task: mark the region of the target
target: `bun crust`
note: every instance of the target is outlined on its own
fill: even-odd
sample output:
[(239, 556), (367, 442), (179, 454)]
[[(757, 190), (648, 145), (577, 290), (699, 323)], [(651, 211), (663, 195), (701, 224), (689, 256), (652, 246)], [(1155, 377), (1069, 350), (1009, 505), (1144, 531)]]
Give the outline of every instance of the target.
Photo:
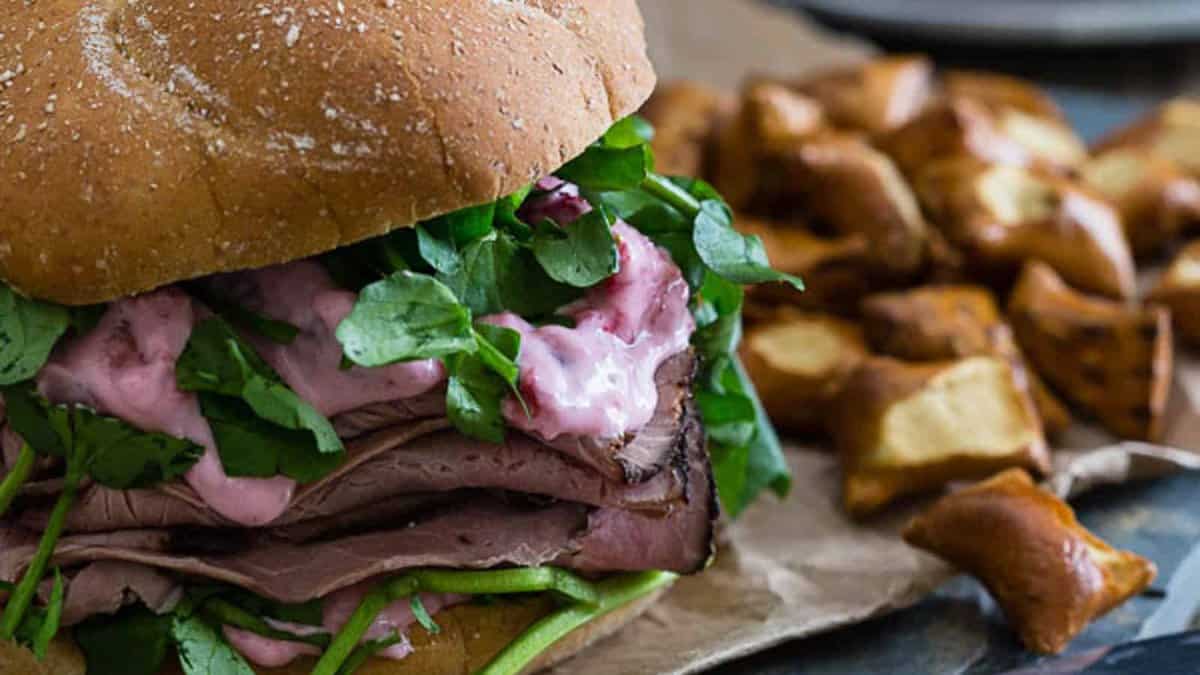
[(281, 263), (332, 249), (457, 209), (494, 200), (558, 168), (602, 134), (613, 121), (635, 111), (654, 88), (654, 76), (645, 51), (642, 20), (634, 0), (458, 0), (270, 0), (235, 4), (220, 0), (49, 0), (36, 3), (5, 3), (0, 19), (7, 35), (0, 47), (0, 277), (31, 296), (69, 304), (100, 302), (213, 272)]
[[(554, 609), (555, 602), (545, 594), (494, 605), (465, 604), (437, 613), (436, 620), (441, 630), (437, 635), (431, 635), (418, 625), (411, 626), (409, 633), (415, 651), (403, 660), (370, 659), (355, 675), (461, 675), (479, 670), (530, 625)], [(613, 634), (645, 612), (670, 587), (664, 587), (589, 623), (569, 634), (541, 655), (525, 672), (532, 673), (551, 667), (582, 651), (592, 644)], [(85, 675), (82, 654), (72, 641), (59, 637), (52, 644), (45, 661), (38, 662), (30, 652), (9, 642), (0, 642), (0, 674), (44, 675)], [(303, 658), (283, 668), (272, 669), (256, 668), (259, 675), (308, 675), (314, 664), (313, 659)], [(176, 658), (170, 658), (161, 675), (182, 675)]]

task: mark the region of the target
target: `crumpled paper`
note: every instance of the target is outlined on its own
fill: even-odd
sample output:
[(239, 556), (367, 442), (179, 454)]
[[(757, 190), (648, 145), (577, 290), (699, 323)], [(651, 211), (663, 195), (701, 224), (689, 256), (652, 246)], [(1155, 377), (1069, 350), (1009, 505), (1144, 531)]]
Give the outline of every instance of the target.
[[(865, 524), (852, 522), (838, 507), (836, 459), (825, 448), (791, 446), (788, 455), (795, 477), (792, 494), (784, 501), (765, 497), (724, 530), (717, 559), (703, 574), (681, 579), (664, 599), (631, 626), (554, 670), (563, 675), (633, 675), (641, 673), (692, 673), (794, 639), (857, 622), (913, 604), (954, 573), (932, 557), (908, 547), (897, 534), (913, 511), (903, 508)], [(870, 48), (818, 30), (795, 15), (739, 0), (642, 0), (653, 57), (663, 80), (686, 77), (733, 89), (748, 72), (770, 72), (790, 76), (864, 58)], [(1055, 453), (1055, 473), (1046, 484), (1060, 496), (1072, 497), (1100, 485), (1150, 478), (1185, 469), (1200, 469), (1200, 455), (1181, 448), (1200, 450), (1200, 361), (1180, 353), (1168, 417), (1168, 447), (1117, 441), (1091, 426), (1079, 425), (1065, 436), (1063, 449)]]

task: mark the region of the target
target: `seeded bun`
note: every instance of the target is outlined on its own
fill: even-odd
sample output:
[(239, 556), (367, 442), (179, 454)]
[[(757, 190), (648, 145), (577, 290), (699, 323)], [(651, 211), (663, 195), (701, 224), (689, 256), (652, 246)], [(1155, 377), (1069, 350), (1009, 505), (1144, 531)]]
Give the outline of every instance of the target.
[(248, 4), (220, 0), (45, 0), (4, 10), (0, 70), (0, 277), (30, 296), (70, 304), (101, 302), (213, 272), (280, 263), (323, 252), (457, 209), (494, 200), (556, 169), (601, 135), (612, 122), (636, 110), (653, 89), (654, 76), (645, 52), (642, 20), (634, 0), (455, 0), (266, 0)]
[[(418, 625), (408, 630), (414, 651), (404, 660), (370, 659), (355, 675), (459, 675), (479, 670), (530, 625), (554, 609), (554, 601), (545, 595), (512, 602), (503, 601), (495, 605), (466, 604), (446, 609), (435, 616), (441, 632), (433, 636)], [(532, 673), (551, 667), (582, 651), (595, 642), (613, 634), (645, 612), (668, 589), (664, 588), (640, 598), (575, 630), (542, 654), (525, 672)], [(45, 661), (37, 661), (30, 652), (10, 642), (0, 641), (0, 675), (85, 675), (85, 664), (82, 654), (72, 641), (61, 636), (52, 642)], [(315, 661), (304, 657), (283, 668), (272, 669), (256, 668), (259, 675), (308, 675)], [(161, 675), (182, 675), (177, 660), (170, 656), (169, 664)]]

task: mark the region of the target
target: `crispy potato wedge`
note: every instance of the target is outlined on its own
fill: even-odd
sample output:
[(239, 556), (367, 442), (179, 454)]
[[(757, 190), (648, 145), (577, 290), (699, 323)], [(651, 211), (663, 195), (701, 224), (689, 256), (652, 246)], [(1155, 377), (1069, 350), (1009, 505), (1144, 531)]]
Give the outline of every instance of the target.
[(991, 356), (977, 356), (953, 361), (928, 364), (912, 364), (885, 357), (869, 358), (849, 377), (837, 398), (830, 404), (830, 426), (843, 470), (843, 505), (855, 517), (867, 516), (898, 497), (932, 491), (952, 481), (979, 478), (1013, 466), (1046, 473), (1050, 462), (1043, 430), (1028, 394), (1008, 359)]
[(873, 351), (909, 361), (935, 361), (990, 354), (1009, 360), (1032, 397), (1047, 435), (1054, 436), (1064, 431), (1072, 422), (1070, 412), (1032, 371), (1017, 346), (1010, 327), (1002, 318), (991, 291), (983, 287), (966, 285), (922, 286), (911, 290), (876, 294), (865, 298), (861, 306), (862, 324), (868, 341)]
[(895, 275), (910, 275), (922, 266), (928, 243), (928, 229), (916, 198), (904, 177), (887, 156), (857, 138), (838, 134), (826, 134), (802, 143), (789, 157), (789, 182), (799, 197), (805, 213), (843, 235), (862, 234), (868, 240), (875, 263)]
[(1046, 261), (1072, 283), (1081, 288), (1114, 297), (1131, 298), (1136, 290), (1133, 258), (1116, 210), (1101, 198), (1060, 176), (1018, 167), (986, 164), (966, 156), (936, 162), (920, 172), (913, 185), (931, 218), (953, 245), (958, 246), (976, 267), (1010, 278), (1027, 259), (1034, 258)]
[(910, 522), (902, 535), (909, 544), (935, 554), (984, 583), (1025, 645), (1035, 652), (1050, 654), (1061, 652), (1090, 622), (1145, 589), (1157, 574), (1154, 563), (1129, 551), (1116, 550), (1080, 525), (1068, 504), (1034, 485), (1028, 474), (1019, 469), (1010, 469), (985, 481), (946, 496)]
[(1190, 243), (1182, 249), (1172, 261), (1155, 287), (1147, 297), (1147, 302), (1161, 304), (1170, 309), (1175, 329), (1182, 338), (1191, 344), (1200, 345), (1200, 239)]
[(1118, 209), (1126, 235), (1135, 254), (1141, 257), (1158, 253), (1187, 227), (1200, 222), (1200, 182), (1184, 172), (1173, 162), (1140, 147), (1118, 147), (1091, 158), (1080, 168), (1080, 182), (1108, 200)]
[(773, 422), (781, 428), (794, 433), (809, 433), (823, 430), (827, 403), (837, 394), (846, 378), (868, 354), (861, 329), (853, 322), (822, 314), (806, 313), (786, 308), (778, 312), (769, 322), (755, 325), (748, 329), (740, 350), (743, 361)]
[(1173, 354), (1170, 311), (1161, 307), (1133, 308), (1123, 303), (1084, 295), (1073, 290), (1048, 266), (1034, 260), (1027, 265), (1009, 300), (1009, 313), (1018, 341), (1031, 362), (1061, 393), (1095, 415), (1106, 428), (1124, 438), (1155, 441), (1163, 437), (1163, 417), (1172, 376)]
[(677, 81), (659, 86), (641, 112), (655, 126), (655, 135), (652, 145), (654, 150), (657, 170), (665, 174), (697, 176), (705, 175), (715, 140), (717, 122), (722, 112), (736, 105), (732, 96), (709, 86), (689, 81)]
[(862, 234), (833, 238), (820, 237), (794, 223), (775, 223), (738, 214), (736, 225), (741, 232), (760, 236), (774, 268), (801, 277), (806, 282), (806, 290), (801, 294), (786, 284), (765, 284), (747, 288), (748, 298), (770, 304), (783, 303), (814, 311), (829, 311), (840, 314), (855, 313), (860, 299), (883, 283), (872, 261), (869, 242)]
[(774, 174), (775, 158), (801, 140), (818, 133), (826, 127), (822, 110), (814, 101), (780, 85), (765, 81), (750, 83), (743, 92), (740, 106), (735, 116), (719, 129), (712, 171), (713, 183), (734, 209), (744, 209), (753, 203), (760, 192), (771, 189), (764, 186)]
[(1176, 163), (1185, 171), (1193, 176), (1200, 177), (1200, 99), (1188, 98), (1179, 98), (1164, 104), (1150, 114), (1104, 139), (1095, 146), (1094, 152), (1099, 154), (1117, 147), (1139, 147)]
[(835, 125), (876, 135), (903, 125), (926, 105), (933, 86), (933, 65), (926, 57), (917, 55), (899, 55), (874, 59), (856, 67), (828, 72), (799, 82), (794, 85), (797, 90), (817, 100)]
[(947, 96), (953, 98), (966, 98), (976, 100), (993, 109), (1013, 109), (1031, 115), (1047, 119), (1061, 121), (1065, 119), (1061, 110), (1048, 95), (1031, 82), (1020, 78), (1002, 74), (971, 70), (951, 69), (942, 74), (942, 88)]
[(1033, 115), (1014, 108), (993, 109), (981, 101), (961, 97), (942, 100), (932, 105), (905, 125), (879, 138), (879, 146), (892, 157), (906, 174), (912, 175), (933, 161), (958, 156), (970, 156), (985, 162), (1024, 167), (1035, 166), (1056, 172), (1068, 172), (1086, 159), (1086, 147), (1069, 126), (1056, 120)]

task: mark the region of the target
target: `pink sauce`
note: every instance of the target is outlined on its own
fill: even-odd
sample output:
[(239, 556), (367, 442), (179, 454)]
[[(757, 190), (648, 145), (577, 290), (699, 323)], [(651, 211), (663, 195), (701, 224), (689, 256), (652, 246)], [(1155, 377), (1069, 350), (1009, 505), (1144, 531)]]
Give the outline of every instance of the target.
[[(612, 438), (644, 426), (652, 417), (658, 398), (653, 375), (664, 360), (686, 349), (695, 326), (688, 307), (689, 288), (669, 254), (623, 221), (612, 227), (619, 248), (620, 271), (588, 292), (583, 299), (559, 311), (577, 321), (574, 328), (550, 325), (537, 328), (510, 312), (483, 319), (518, 331), (523, 335), (519, 360), (521, 393), (532, 414), (527, 416), (519, 402), (511, 396), (504, 404), (504, 415), (511, 425), (551, 440), (563, 434)], [(548, 217), (565, 226), (590, 209), (575, 187), (547, 178), (538, 187), (555, 191), (531, 203), (523, 215), (533, 222)]]
[(436, 359), (401, 363), (379, 368), (341, 368), (343, 350), (335, 335), (336, 328), (352, 309), (357, 297), (355, 293), (339, 288), (319, 263), (308, 260), (216, 277), (211, 283), (244, 307), (274, 319), (288, 322), (301, 330), (294, 341), (285, 345), (251, 333), (246, 335), (257, 351), (298, 395), (328, 417), (373, 403), (406, 399), (425, 393), (446, 379), (443, 365)]
[[(255, 664), (264, 667), (282, 667), (300, 656), (319, 654), (319, 650), (307, 644), (272, 639), (239, 629), (223, 625), (223, 631), (228, 640), (242, 655)], [(325, 598), (323, 605), (323, 628), (267, 620), (273, 627), (300, 635), (305, 635), (323, 631), (334, 635), (344, 626), (374, 583), (365, 582), (338, 591)], [(400, 642), (377, 653), (379, 657), (400, 661), (413, 651), (405, 632), (416, 621), (407, 598), (386, 607), (374, 620), (364, 636), (363, 642), (386, 638), (398, 633), (404, 638)], [(422, 593), (421, 600), (428, 613), (432, 616), (443, 609), (466, 601), (468, 596)]]
[(202, 457), (185, 476), (188, 482), (205, 502), (222, 515), (242, 525), (257, 526), (271, 522), (286, 509), (296, 484), (285, 476), (266, 479), (229, 477), (223, 470), (208, 423), (201, 414), (197, 397), (176, 388), (175, 363), (185, 347), (197, 315), (189, 298), (177, 288), (167, 288), (112, 303), (93, 332), (61, 343), (36, 379), (40, 393), (54, 403), (79, 403), (124, 420), (141, 429), (188, 439), (206, 448)]

